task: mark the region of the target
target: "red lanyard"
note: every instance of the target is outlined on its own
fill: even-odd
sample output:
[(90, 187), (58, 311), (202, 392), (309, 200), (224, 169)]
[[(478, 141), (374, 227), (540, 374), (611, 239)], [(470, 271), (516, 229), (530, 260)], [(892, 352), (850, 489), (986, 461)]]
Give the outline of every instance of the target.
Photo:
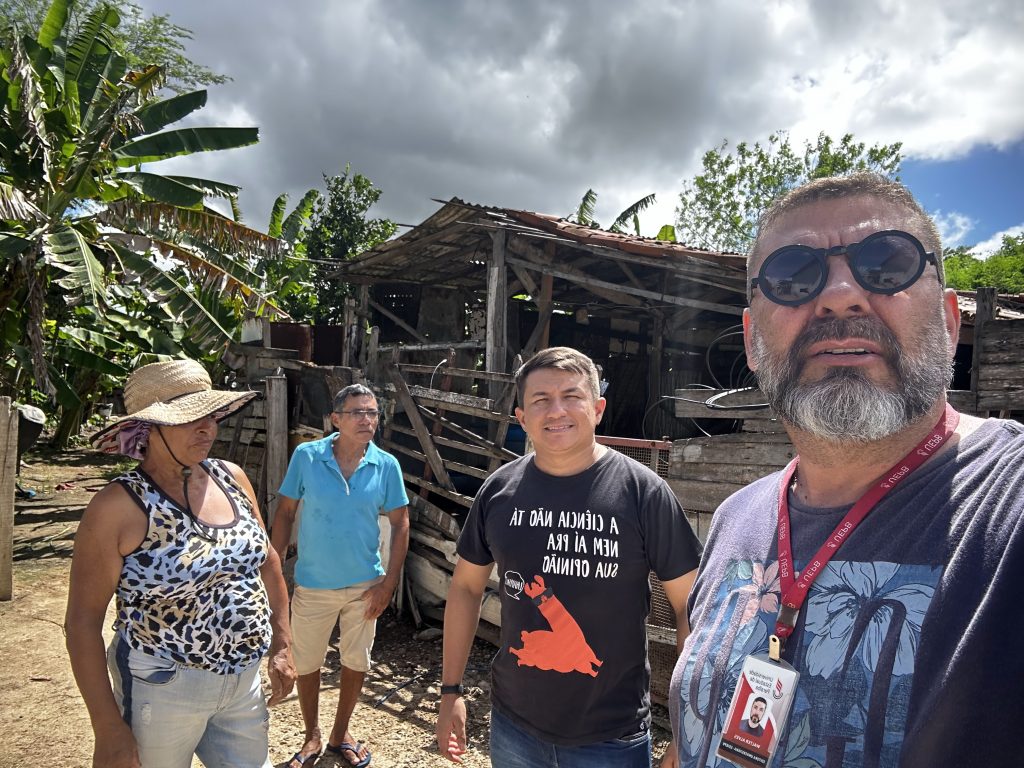
[(794, 572), (788, 500), (788, 489), (799, 462), (799, 457), (795, 458), (783, 473), (779, 495), (778, 524), (778, 563), (782, 598), (775, 629), (776, 635), (783, 640), (793, 633), (800, 609), (814, 580), (845, 540), (884, 496), (920, 466), (941, 447), (955, 430), (959, 420), (959, 413), (947, 404), (944, 412), (929, 435), (893, 467), (855, 503), (797, 578)]

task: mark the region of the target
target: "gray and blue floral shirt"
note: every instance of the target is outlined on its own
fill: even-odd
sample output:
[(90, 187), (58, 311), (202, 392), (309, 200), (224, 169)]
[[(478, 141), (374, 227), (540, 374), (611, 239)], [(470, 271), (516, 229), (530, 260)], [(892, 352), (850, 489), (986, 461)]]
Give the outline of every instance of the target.
[[(851, 535), (813, 584), (784, 655), (802, 677), (771, 768), (1014, 766), (1024, 764), (1024, 750), (1019, 725), (1024, 706), (1024, 426), (1015, 422), (992, 420), (896, 487)], [(681, 768), (725, 768), (731, 764), (715, 756), (728, 706), (745, 656), (766, 651), (779, 604), (776, 528), (779, 474), (772, 474), (730, 497), (717, 511), (690, 604), (691, 632), (672, 677), (670, 707)], [(850, 508), (806, 508), (790, 495), (795, 567), (800, 570)]]

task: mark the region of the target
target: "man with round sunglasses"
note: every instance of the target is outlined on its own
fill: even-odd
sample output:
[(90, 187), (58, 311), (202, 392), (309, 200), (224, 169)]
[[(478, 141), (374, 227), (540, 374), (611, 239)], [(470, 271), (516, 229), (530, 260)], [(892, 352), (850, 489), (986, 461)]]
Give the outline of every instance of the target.
[[(389, 603), (399, 581), (408, 548), (409, 534), (408, 501), (398, 460), (372, 443), (379, 421), (378, 405), (372, 391), (362, 384), (352, 384), (336, 394), (330, 419), (337, 432), (319, 440), (300, 444), (293, 453), (282, 486), (270, 540), (283, 561), (298, 517), (297, 556), (291, 605), (299, 700), (305, 728), (305, 742), (288, 763), (289, 768), (297, 768), (325, 751), (336, 755), (341, 765), (367, 766), (371, 761), (370, 751), (348, 728), (369, 667), (376, 620)], [(340, 627), (338, 647), (341, 663), (339, 700), (332, 728), (324, 741), (319, 728), (320, 672), (334, 625)], [(386, 572), (380, 559), (378, 515), (387, 514), (391, 529), (391, 541)]]
[[(763, 217), (748, 262), (750, 294), (743, 321), (747, 359), (769, 404), (786, 428), (798, 455), (785, 470), (755, 482), (726, 500), (715, 514), (690, 605), (691, 632), (672, 677), (670, 704), (680, 767), (730, 766), (718, 752), (731, 699), (759, 657), (770, 666), (791, 665), (799, 674), (790, 712), (773, 737), (771, 766), (1005, 766), (1021, 764), (1015, 713), (997, 702), (1015, 699), (1024, 668), (1016, 643), (1024, 633), (1024, 613), (1018, 607), (1024, 567), (1024, 428), (1017, 422), (961, 415), (946, 404), (960, 321), (956, 293), (944, 288), (939, 237), (934, 224), (904, 186), (872, 173), (816, 180), (782, 197)], [(772, 647), (782, 648), (778, 662), (771, 658)]]

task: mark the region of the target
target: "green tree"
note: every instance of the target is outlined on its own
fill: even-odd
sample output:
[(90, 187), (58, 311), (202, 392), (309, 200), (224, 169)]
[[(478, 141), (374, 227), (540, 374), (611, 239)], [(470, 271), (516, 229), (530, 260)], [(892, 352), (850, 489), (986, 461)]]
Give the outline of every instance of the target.
[(390, 238), (396, 230), (396, 224), (387, 218), (368, 218), (369, 209), (380, 199), (382, 191), (374, 186), (372, 180), (346, 166), (344, 173), (330, 177), (324, 175), (327, 194), (316, 201), (306, 241), (306, 260), (300, 279), (308, 279), (314, 289), (302, 295), (291, 295), (284, 300), (284, 307), (295, 316), (307, 318), (315, 322), (342, 322), (345, 298), (353, 295), (350, 286), (332, 277), (340, 263)]
[(85, 402), (106, 377), (122, 377), (141, 355), (213, 355), (229, 339), (242, 311), (263, 312), (269, 305), (256, 288), (262, 281), (248, 266), (259, 253), (278, 249), (281, 241), (247, 229), (205, 207), (207, 197), (235, 199), (239, 188), (212, 180), (154, 174), (147, 166), (170, 157), (248, 145), (258, 141), (256, 128), (165, 128), (206, 104), (205, 90), (154, 101), (163, 76), (160, 66), (131, 70), (115, 46), (118, 15), (111, 7), (98, 7), (81, 24), (77, 35), (66, 37), (72, 2), (54, 0), (34, 37), (9, 34), (0, 51), (0, 267), (0, 390), (17, 396), (39, 391), (62, 406), (60, 441), (75, 433)]
[[(621, 212), (607, 230), (618, 233), (626, 233), (626, 227), (632, 228), (632, 234), (640, 236), (639, 214), (651, 206), (656, 202), (656, 195), (652, 193), (636, 201)], [(594, 228), (601, 228), (600, 223), (595, 220), (594, 215), (597, 199), (597, 193), (592, 189), (588, 189), (574, 212), (567, 217), (569, 221)]]
[(947, 251), (943, 260), (947, 285), (958, 290), (972, 290), (982, 287), (995, 287), (998, 293), (1020, 294), (1024, 292), (1024, 234), (1013, 236), (1009, 235), (1004, 237), (1001, 247), (986, 259), (980, 259), (973, 255), (970, 248), (961, 246)]
[[(128, 0), (80, 0), (70, 9), (66, 31), (67, 38), (75, 38), (80, 34), (82, 27), (97, 9), (103, 6), (113, 9), (122, 21), (112, 32), (114, 46), (126, 57), (128, 69), (141, 70), (150, 65), (160, 65), (163, 69), (167, 87), (178, 94), (200, 87), (226, 83), (231, 77), (216, 73), (186, 56), (186, 46), (192, 38), (192, 31), (172, 22), (167, 14), (146, 14), (140, 6)], [(0, 0), (0, 18), (17, 27), (21, 33), (40, 28), (49, 8), (50, 0)]]
[(811, 179), (866, 170), (897, 178), (901, 159), (901, 143), (867, 146), (847, 133), (837, 142), (822, 132), (815, 142), (806, 141), (802, 155), (792, 148), (787, 132), (780, 131), (770, 135), (763, 146), (760, 142), (737, 144), (734, 152), (729, 152), (728, 141), (704, 154), (702, 172), (684, 183), (677, 209), (677, 235), (681, 240), (714, 250), (745, 253), (752, 243), (759, 217), (772, 201), (789, 190)]

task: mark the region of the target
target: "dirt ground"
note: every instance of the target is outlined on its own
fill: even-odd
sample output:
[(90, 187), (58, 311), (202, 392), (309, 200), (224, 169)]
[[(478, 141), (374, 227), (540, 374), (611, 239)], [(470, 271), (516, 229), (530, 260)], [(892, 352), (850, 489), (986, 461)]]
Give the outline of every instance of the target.
[[(73, 539), (81, 514), (92, 495), (125, 465), (91, 451), (73, 451), (57, 456), (27, 455), (20, 484), (37, 492), (35, 499), (17, 502), (15, 520), (14, 600), (0, 603), (0, 682), (0, 768), (23, 766), (90, 766), (93, 739), (87, 714), (74, 683), (64, 647), (62, 628)], [(367, 742), (375, 766), (400, 768), (428, 765), (451, 765), (437, 754), (434, 744), (441, 656), (440, 633), (418, 630), (407, 616), (398, 617), (389, 609), (380, 619), (373, 666), (352, 721), (353, 734)], [(463, 760), (468, 768), (488, 767), (489, 682), (486, 668), (494, 647), (478, 640), (471, 655), (467, 676), (471, 752)], [(295, 694), (271, 712), (270, 749), (275, 766), (283, 766), (301, 745), (303, 728)], [(328, 727), (337, 699), (339, 667), (336, 651), (329, 652), (321, 688), (321, 725)], [(662, 710), (656, 713), (655, 754), (660, 756), (668, 741)], [(333, 756), (324, 756), (314, 764), (326, 768), (345, 764)]]

